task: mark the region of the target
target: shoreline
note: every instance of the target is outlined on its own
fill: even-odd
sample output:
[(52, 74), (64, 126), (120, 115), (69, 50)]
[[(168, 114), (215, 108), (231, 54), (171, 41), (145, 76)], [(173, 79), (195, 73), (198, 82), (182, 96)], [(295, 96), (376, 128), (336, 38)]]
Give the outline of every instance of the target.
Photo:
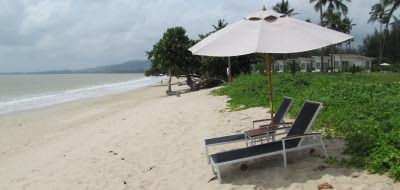
[(12, 99), (6, 100), (0, 102), (0, 117), (3, 115), (7, 115), (26, 111), (30, 111), (55, 105), (85, 99), (104, 96), (109, 95), (135, 90), (142, 87), (153, 85), (159, 83), (163, 80), (165, 80), (165, 77), (147, 77), (143, 76), (145, 77), (125, 81), (113, 82), (106, 83), (102, 84), (97, 84), (75, 88), (70, 89), (60, 90), (45, 92), (37, 94), (26, 95)]
[[(163, 189), (207, 189), (214, 190), (225, 189), (252, 190), (257, 188), (262, 189), (315, 189), (319, 183), (328, 182), (336, 189), (398, 189), (400, 186), (387, 177), (368, 173), (362, 170), (341, 168), (330, 166), (320, 171), (318, 167), (326, 163), (317, 154), (311, 155), (307, 152), (289, 155), (288, 169), (283, 169), (280, 156), (248, 163), (248, 170), (241, 171), (238, 164), (224, 169), (222, 185), (212, 179), (214, 175), (206, 159), (203, 139), (242, 131), (250, 128), (252, 119), (265, 118), (266, 110), (262, 108), (254, 108), (230, 113), (226, 106), (227, 97), (209, 95), (212, 89), (208, 89), (174, 96), (165, 96), (166, 86), (156, 85), (122, 93), (89, 99), (85, 99), (58, 105), (43, 109), (0, 118), (0, 189)], [(330, 139), (327, 143), (329, 152), (332, 156), (339, 151), (343, 143)], [(244, 146), (240, 143), (227, 146), (220, 146), (210, 149), (210, 153)]]

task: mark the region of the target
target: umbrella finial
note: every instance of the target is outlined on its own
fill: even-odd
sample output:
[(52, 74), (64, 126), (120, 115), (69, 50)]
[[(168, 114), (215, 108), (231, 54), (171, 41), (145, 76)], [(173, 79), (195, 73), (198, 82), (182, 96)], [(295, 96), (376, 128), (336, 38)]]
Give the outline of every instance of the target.
[(267, 9), (265, 5), (263, 5), (262, 11), (266, 11)]

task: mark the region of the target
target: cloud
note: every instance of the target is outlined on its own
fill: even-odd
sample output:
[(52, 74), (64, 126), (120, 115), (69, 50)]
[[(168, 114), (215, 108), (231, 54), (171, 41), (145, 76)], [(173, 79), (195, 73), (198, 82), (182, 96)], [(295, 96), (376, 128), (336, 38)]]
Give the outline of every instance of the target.
[[(75, 69), (108, 64), (115, 64), (131, 59), (145, 59), (145, 51), (150, 49), (168, 27), (179, 26), (184, 26), (191, 38), (197, 38), (199, 34), (209, 32), (218, 19), (222, 18), (231, 23), (254, 11), (259, 10), (266, 2), (270, 7), (279, 0), (256, 0), (252, 1), (234, 0), (217, 1), (207, 0), (200, 1), (164, 0), (64, 0), (0, 0), (0, 67), (0, 72), (19, 71), (33, 71), (53, 69)], [(357, 24), (353, 33), (356, 37), (356, 43), (360, 44), (364, 36), (373, 30), (374, 26), (366, 24), (370, 7), (376, 0), (364, 0), (362, 1), (353, 1), (349, 6), (349, 15)], [(301, 13), (295, 17), (302, 19), (311, 19), (314, 23), (318, 23), (318, 13), (313, 10), (308, 0), (290, 0), (291, 6)]]

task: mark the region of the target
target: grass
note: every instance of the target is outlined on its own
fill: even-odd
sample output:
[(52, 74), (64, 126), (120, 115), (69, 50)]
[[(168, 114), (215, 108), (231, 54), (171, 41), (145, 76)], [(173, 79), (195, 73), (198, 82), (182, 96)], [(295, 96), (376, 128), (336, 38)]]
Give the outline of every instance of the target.
[[(356, 166), (363, 167), (374, 172), (387, 173), (396, 180), (400, 180), (400, 74), (365, 73), (361, 74), (329, 74), (299, 73), (294, 76), (287, 74), (274, 74), (273, 83), (274, 105), (279, 105), (283, 96), (292, 96), (296, 102), (290, 112), (291, 117), (295, 117), (305, 100), (312, 100), (322, 102), (324, 107), (314, 124), (314, 129), (323, 129), (327, 136), (341, 137), (346, 140), (346, 153), (353, 157), (349, 162)], [(229, 106), (232, 110), (235, 110), (259, 106), (267, 107), (267, 80), (265, 75), (257, 74), (239, 76), (233, 83), (215, 91), (214, 95), (226, 95), (230, 97)]]

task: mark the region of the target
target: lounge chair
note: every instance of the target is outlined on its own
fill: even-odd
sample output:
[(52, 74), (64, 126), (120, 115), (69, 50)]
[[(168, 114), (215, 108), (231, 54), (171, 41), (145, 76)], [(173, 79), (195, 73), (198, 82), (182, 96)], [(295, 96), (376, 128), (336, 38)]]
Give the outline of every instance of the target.
[[(304, 105), (286, 136), (280, 140), (264, 144), (247, 147), (245, 148), (222, 152), (210, 155), (210, 159), (213, 171), (217, 176), (217, 178), (221, 181), (220, 166), (228, 165), (270, 156), (275, 155), (282, 155), (284, 168), (287, 167), (286, 153), (288, 152), (300, 150), (315, 147), (321, 147), (325, 157), (328, 157), (327, 152), (320, 133), (307, 133), (317, 115), (322, 107), (322, 103), (316, 102), (306, 101)], [(304, 139), (313, 137), (312, 142), (304, 143)], [(275, 130), (279, 130), (279, 128), (275, 129), (270, 129), (271, 131)]]
[[(218, 137), (213, 138), (205, 139), (205, 143), (206, 155), (208, 158), (208, 147), (211, 146), (219, 145), (236, 142), (238, 141), (242, 141), (246, 140), (244, 133), (240, 133), (236, 134)], [(293, 102), (293, 98), (285, 96), (278, 110), (274, 116), (273, 120), (272, 120), (274, 124), (278, 124), (282, 123), (283, 119), (288, 112)], [(266, 119), (262, 120), (256, 120), (259, 122), (264, 121), (268, 121), (271, 119)], [(268, 125), (263, 125), (260, 127), (265, 127)], [(253, 129), (254, 127), (254, 120), (253, 122)]]

